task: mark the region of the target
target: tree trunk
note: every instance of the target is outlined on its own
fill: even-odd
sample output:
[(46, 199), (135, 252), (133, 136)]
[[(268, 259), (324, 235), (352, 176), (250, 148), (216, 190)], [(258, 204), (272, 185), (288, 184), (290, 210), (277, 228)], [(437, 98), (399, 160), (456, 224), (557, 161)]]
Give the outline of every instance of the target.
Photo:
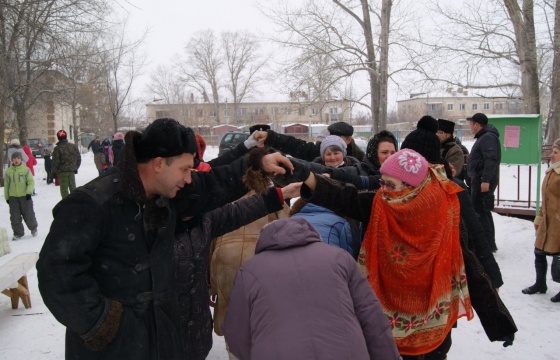
[(553, 58), (552, 86), (551, 95), (551, 104), (548, 115), (548, 123), (546, 141), (548, 144), (552, 144), (556, 139), (560, 138), (560, 61), (560, 0), (556, 0), (555, 9), (554, 43), (553, 44), (554, 53)]
[(391, 13), (393, 2), (392, 0), (383, 0), (382, 4), (381, 15), (380, 53), (380, 62), (379, 71), (380, 75), (379, 88), (380, 98), (379, 126), (376, 132), (386, 129), (387, 121), (387, 101), (388, 79), (389, 40), (391, 17)]
[(521, 88), (525, 106), (523, 112), (527, 114), (540, 114), (539, 90), (539, 86), (535, 31), (533, 10), (534, 4), (534, 0), (523, 0), (523, 5), (522, 10), (519, 6), (517, 0), (504, 0), (511, 22), (513, 26), (516, 39), (516, 50), (519, 57), (521, 76)]
[(6, 162), (6, 155), (4, 152), (4, 141), (5, 127), (6, 129), (5, 122), (5, 112), (7, 103), (5, 97), (1, 96), (0, 99), (0, 134), (2, 138), (0, 146), (0, 185), (3, 186), (4, 172), (4, 165)]
[(377, 133), (380, 129), (380, 105), (379, 76), (377, 69), (374, 44), (369, 9), (369, 5), (367, 0), (361, 0), (363, 16), (362, 26), (366, 43), (367, 51), (367, 64), (370, 81), (371, 102), (372, 124), (372, 132)]
[(18, 139), (22, 142), (27, 142), (28, 135), (28, 131), (26, 119), (26, 107), (24, 102), (20, 100), (14, 100), (14, 108), (16, 116), (16, 120), (18, 128)]

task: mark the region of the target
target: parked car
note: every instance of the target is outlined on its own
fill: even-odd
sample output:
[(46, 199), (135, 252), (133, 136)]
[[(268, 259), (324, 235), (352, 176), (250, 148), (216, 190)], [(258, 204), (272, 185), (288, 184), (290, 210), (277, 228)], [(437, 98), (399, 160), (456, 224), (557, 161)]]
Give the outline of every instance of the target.
[(46, 139), (42, 138), (33, 138), (28, 140), (27, 142), (30, 147), (32, 152), (32, 155), (36, 157), (43, 157), (46, 155), (50, 155), (51, 151), (50, 150), (50, 145)]
[(240, 143), (244, 142), (250, 135), (250, 132), (232, 131), (225, 134), (222, 138), (219, 145), (219, 151), (218, 156), (221, 156), (225, 152), (236, 147)]

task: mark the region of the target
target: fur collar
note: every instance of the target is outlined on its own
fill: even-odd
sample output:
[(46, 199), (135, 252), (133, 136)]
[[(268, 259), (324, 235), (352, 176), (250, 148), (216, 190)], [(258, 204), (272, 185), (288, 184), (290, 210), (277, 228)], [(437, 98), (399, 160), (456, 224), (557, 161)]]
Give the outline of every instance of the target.
[(140, 137), (141, 133), (134, 131), (128, 131), (125, 137), (125, 145), (123, 149), (122, 161), (119, 162), (122, 181), (122, 190), (125, 196), (133, 201), (144, 205), (147, 201), (145, 190), (141, 181), (136, 160), (134, 148), (134, 140)]

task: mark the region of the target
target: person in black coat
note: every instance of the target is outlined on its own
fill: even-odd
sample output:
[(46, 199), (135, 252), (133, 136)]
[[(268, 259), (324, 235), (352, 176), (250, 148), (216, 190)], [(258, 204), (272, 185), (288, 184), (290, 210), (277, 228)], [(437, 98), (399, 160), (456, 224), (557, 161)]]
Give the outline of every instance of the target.
[(471, 149), (467, 166), (467, 171), (468, 175), (471, 179), (470, 187), (472, 204), (480, 218), (480, 222), (484, 228), (487, 240), (493, 252), (497, 251), (497, 246), (495, 240), (495, 230), (491, 212), (494, 207), (494, 193), (499, 181), (499, 171), (501, 159), (501, 146), (497, 129), (492, 125), (488, 124), (488, 119), (485, 114), (478, 113), (467, 119), (471, 130), (475, 137), (476, 141)]
[(50, 154), (46, 154), (43, 156), (44, 160), (44, 166), (46, 174), (47, 174), (46, 183), (49, 184), (53, 183), (53, 177), (51, 172), (52, 168), (52, 161), (51, 156)]
[(119, 132), (118, 132), (114, 134), (114, 135), (112, 147), (112, 166), (118, 166), (119, 161), (121, 160), (123, 148), (124, 148), (124, 137), (123, 133)]

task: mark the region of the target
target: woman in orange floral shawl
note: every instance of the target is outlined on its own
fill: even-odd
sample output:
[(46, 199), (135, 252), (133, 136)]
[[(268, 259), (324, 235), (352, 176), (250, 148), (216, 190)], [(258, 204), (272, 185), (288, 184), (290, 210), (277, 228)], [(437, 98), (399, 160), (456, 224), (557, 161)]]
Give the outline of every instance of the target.
[(360, 253), (359, 261), (364, 267), (365, 274), (383, 306), (384, 311), (390, 322), (394, 338), (403, 359), (419, 359), (437, 349), (447, 338), (453, 325), (459, 317), (466, 316), (470, 320), (473, 316), (467, 285), (459, 235), (460, 210), (456, 193), (463, 190), (451, 181), (439, 181), (422, 156), (410, 149), (403, 149), (386, 160), (380, 169), (382, 174), (381, 188), (375, 196), (368, 228)]

